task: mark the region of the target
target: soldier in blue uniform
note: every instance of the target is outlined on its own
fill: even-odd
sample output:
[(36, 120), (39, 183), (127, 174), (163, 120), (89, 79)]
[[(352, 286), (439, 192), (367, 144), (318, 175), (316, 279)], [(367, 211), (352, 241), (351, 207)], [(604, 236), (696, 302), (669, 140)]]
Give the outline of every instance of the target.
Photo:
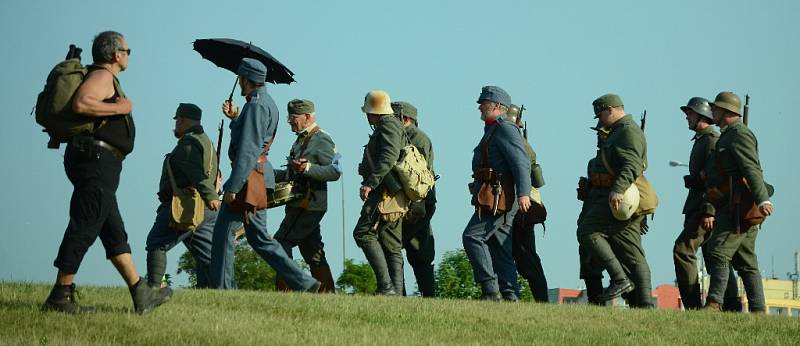
[(481, 119), (485, 122), (483, 138), (473, 152), (472, 167), (474, 180), (472, 187), (472, 203), (477, 208), (464, 230), (462, 238), (464, 247), (472, 266), (475, 280), (480, 286), (482, 291), (481, 299), (497, 301), (503, 299), (511, 301), (518, 301), (519, 291), (516, 269), (512, 255), (512, 223), (518, 210), (525, 212), (530, 208), (530, 200), (529, 196), (531, 189), (530, 171), (531, 163), (524, 145), (524, 140), (516, 124), (501, 119), (511, 104), (511, 98), (504, 90), (496, 86), (484, 86), (478, 100)]
[(247, 241), (260, 256), (284, 278), (291, 289), (317, 292), (321, 283), (303, 272), (295, 262), (287, 256), (279, 242), (271, 237), (266, 228), (266, 208), (252, 212), (238, 212), (230, 209), (236, 198), (236, 194), (242, 191), (249, 175), (259, 164), (263, 163), (264, 182), (267, 189), (274, 189), (275, 179), (272, 167), (268, 160), (261, 161), (267, 154), (278, 125), (278, 108), (264, 87), (267, 71), (266, 66), (256, 59), (243, 58), (238, 68), (239, 82), (242, 96), (246, 96), (247, 102), (241, 110), (234, 106), (233, 102), (227, 101), (223, 104), (223, 113), (232, 119), (230, 126), (231, 134), (228, 155), (232, 162), (232, 170), (229, 178), (223, 186), (223, 201), (214, 230), (210, 271), (210, 281), (213, 288), (227, 289), (235, 288), (234, 271), (234, 234), (243, 224)]

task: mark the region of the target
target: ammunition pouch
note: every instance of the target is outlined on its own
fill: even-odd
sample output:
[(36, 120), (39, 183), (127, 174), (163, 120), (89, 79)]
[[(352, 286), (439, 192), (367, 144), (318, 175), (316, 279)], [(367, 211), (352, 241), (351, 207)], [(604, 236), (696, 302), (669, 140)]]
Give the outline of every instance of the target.
[(591, 173), (590, 178), (591, 186), (601, 188), (609, 188), (613, 185), (615, 178), (613, 175), (605, 173)]
[(586, 177), (579, 177), (578, 186), (576, 190), (577, 190), (577, 199), (581, 201), (585, 201), (588, 197), (590, 186), (590, 182), (588, 178)]

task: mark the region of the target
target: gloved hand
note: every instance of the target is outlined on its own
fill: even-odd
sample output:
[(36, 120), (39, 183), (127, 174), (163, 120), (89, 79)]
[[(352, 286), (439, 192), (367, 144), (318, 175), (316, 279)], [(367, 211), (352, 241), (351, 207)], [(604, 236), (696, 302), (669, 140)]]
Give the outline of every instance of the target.
[(647, 233), (649, 230), (649, 226), (647, 222), (647, 216), (643, 217), (641, 222), (640, 223), (640, 234), (643, 235), (647, 234)]

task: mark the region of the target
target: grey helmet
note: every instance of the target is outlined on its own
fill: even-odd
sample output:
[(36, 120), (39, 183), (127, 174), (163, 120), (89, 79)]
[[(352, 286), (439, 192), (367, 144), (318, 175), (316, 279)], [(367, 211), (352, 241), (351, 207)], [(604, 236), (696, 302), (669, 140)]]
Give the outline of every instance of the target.
[(686, 106), (679, 107), (685, 113), (690, 109), (700, 115), (704, 117), (708, 120), (713, 123), (713, 118), (711, 110), (710, 102), (706, 99), (701, 97), (692, 97), (688, 102)]

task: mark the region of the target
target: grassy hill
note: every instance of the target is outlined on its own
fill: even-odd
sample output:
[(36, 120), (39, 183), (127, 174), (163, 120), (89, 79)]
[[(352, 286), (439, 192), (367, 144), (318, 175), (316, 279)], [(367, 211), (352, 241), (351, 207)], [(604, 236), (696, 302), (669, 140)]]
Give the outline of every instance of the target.
[(73, 344), (131, 344), (154, 345), (177, 344), (292, 344), (296, 345), (329, 344), (637, 344), (755, 344), (764, 345), (797, 344), (800, 340), (800, 319), (723, 313), (627, 310), (579, 305), (546, 305), (530, 303), (496, 303), (460, 300), (297, 294), (245, 291), (225, 291), (178, 289), (170, 302), (148, 315), (140, 316), (132, 313), (130, 297), (126, 288), (80, 287), (80, 302), (97, 306), (99, 313), (91, 315), (73, 316), (57, 313), (42, 313), (38, 309), (50, 290), (48, 284), (0, 283), (0, 344), (50, 345)]

